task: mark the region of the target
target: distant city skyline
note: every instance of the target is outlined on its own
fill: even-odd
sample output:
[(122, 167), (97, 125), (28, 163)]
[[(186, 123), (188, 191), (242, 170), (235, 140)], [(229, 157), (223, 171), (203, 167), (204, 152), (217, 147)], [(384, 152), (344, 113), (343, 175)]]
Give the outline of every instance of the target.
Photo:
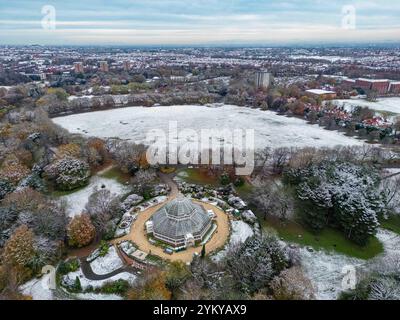
[(0, 44), (87, 45), (116, 45), (149, 46), (164, 45), (168, 46), (181, 45), (281, 45), (306, 43), (338, 43), (349, 44), (372, 43), (393, 43), (400, 42), (400, 2), (391, 0), (335, 0), (331, 1), (315, 0), (288, 0), (284, 1), (266, 0), (114, 0), (56, 1), (26, 0), (12, 1), (0, 0)]

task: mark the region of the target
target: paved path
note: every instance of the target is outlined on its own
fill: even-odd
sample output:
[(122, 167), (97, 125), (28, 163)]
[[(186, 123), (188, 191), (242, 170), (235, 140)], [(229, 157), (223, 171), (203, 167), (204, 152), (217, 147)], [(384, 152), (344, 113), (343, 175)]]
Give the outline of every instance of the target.
[(177, 185), (173, 178), (175, 174), (174, 173), (170, 174), (166, 174), (159, 172), (158, 175), (160, 179), (163, 183), (168, 185), (170, 189), (170, 192), (168, 198), (169, 201), (177, 197), (179, 193), (179, 190)]

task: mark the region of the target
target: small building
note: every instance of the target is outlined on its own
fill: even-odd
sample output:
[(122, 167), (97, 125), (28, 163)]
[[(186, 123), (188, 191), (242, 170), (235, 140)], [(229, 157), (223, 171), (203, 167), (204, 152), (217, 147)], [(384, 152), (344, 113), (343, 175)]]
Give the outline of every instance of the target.
[(189, 233), (185, 235), (185, 247), (187, 248), (196, 246), (195, 245), (195, 239), (193, 235), (194, 234)]
[(390, 84), (389, 80), (385, 79), (372, 79), (358, 78), (360, 79), (356, 79), (356, 83), (355, 87), (358, 88), (362, 89), (365, 91), (375, 91), (379, 94), (384, 94), (388, 93)]
[(150, 220), (146, 222), (145, 225), (147, 234), (153, 234), (153, 221)]
[(100, 61), (99, 63), (100, 67), (100, 71), (103, 72), (109, 72), (109, 68), (108, 63), (107, 61)]
[(271, 85), (272, 79), (272, 75), (267, 70), (264, 70), (256, 72), (255, 78), (255, 82), (256, 88), (266, 88), (266, 89)]
[(356, 84), (356, 80), (352, 79), (346, 79), (342, 81), (342, 84), (347, 90), (355, 88)]
[(395, 81), (391, 82), (390, 83), (390, 90), (389, 88), (390, 93), (395, 94), (400, 94), (400, 83), (399, 81), (393, 82)]
[(84, 67), (82, 62), (74, 62), (74, 72), (77, 74), (84, 73)]
[(337, 96), (336, 92), (332, 91), (325, 90), (319, 89), (309, 89), (311, 90), (306, 90), (306, 94), (313, 98), (317, 99), (319, 98), (323, 100), (328, 100), (335, 99)]
[(124, 61), (123, 62), (123, 67), (124, 71), (128, 71), (132, 68), (131, 67), (130, 61), (126, 60)]

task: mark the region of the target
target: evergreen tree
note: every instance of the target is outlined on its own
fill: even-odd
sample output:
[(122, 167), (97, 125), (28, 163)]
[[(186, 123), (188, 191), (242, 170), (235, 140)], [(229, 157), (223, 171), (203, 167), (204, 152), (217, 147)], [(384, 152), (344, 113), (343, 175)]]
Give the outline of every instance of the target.
[(201, 258), (204, 258), (206, 254), (206, 250), (205, 245), (204, 243), (201, 251)]

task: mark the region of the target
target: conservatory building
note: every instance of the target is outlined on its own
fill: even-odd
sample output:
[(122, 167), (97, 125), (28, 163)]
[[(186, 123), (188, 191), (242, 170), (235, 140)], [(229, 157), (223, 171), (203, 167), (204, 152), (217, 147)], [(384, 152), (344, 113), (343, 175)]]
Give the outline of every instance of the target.
[(180, 194), (179, 196), (161, 208), (152, 216), (151, 220), (147, 221), (145, 225), (148, 234), (152, 234), (157, 239), (174, 247), (189, 247), (194, 246), (196, 242), (201, 242), (209, 232), (212, 226), (212, 216), (199, 204), (197, 204)]

